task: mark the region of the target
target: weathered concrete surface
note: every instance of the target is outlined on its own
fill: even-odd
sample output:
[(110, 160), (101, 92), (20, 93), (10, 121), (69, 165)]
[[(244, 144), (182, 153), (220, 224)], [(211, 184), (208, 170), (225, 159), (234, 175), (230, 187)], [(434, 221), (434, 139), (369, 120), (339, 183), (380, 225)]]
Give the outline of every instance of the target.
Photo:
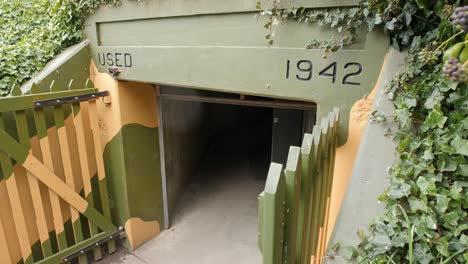
[[(361, 242), (357, 234), (358, 230), (367, 230), (368, 225), (373, 218), (383, 211), (385, 205), (378, 202), (377, 198), (384, 191), (388, 185), (388, 178), (387, 169), (393, 164), (395, 159), (394, 150), (396, 146), (392, 139), (385, 136), (385, 132), (390, 126), (373, 123), (369, 123), (365, 130), (352, 173), (331, 238), (328, 244), (328, 251), (322, 263), (348, 263), (348, 261), (338, 253), (330, 250), (336, 243), (340, 243), (341, 248), (358, 245)], [(384, 90), (385, 86), (393, 77), (403, 63), (404, 58), (404, 54), (391, 50), (381, 76), (382, 80), (379, 85), (372, 109), (372, 111), (377, 110), (384, 113), (390, 118), (394, 110), (392, 102), (388, 100), (387, 95)]]
[(258, 222), (257, 197), (264, 187), (266, 173), (263, 166), (258, 166), (264, 163), (264, 159), (256, 159), (257, 154), (261, 156), (269, 153), (260, 151), (254, 152), (247, 146), (250, 144), (247, 138), (255, 132), (242, 128), (231, 133), (220, 136), (210, 150), (179, 201), (175, 210), (171, 227), (152, 240), (146, 243), (131, 253), (123, 250), (105, 259), (102, 263), (133, 264), (153, 263), (176, 264), (186, 263), (209, 264), (252, 264), (261, 263), (261, 254), (257, 245), (257, 228)]

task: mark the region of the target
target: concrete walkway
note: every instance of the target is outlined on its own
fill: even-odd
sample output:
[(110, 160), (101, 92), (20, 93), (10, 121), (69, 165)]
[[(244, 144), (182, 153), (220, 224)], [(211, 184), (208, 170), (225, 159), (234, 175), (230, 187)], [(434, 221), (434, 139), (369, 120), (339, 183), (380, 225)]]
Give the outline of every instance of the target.
[(258, 206), (257, 201), (257, 195), (264, 189), (265, 177), (264, 172), (253, 173), (252, 166), (248, 165), (254, 160), (246, 153), (246, 149), (233, 142), (220, 148), (211, 150), (200, 167), (196, 176), (192, 180), (178, 204), (170, 229), (163, 231), (159, 236), (143, 245), (131, 253), (122, 250), (104, 260), (105, 263), (134, 264), (154, 263), (169, 264), (250, 264), (262, 263), (261, 254), (257, 245)]

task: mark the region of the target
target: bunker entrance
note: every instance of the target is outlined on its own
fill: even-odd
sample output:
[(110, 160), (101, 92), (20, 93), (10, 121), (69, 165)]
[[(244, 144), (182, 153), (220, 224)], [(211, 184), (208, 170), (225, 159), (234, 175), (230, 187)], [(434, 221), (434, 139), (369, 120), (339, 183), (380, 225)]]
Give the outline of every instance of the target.
[[(236, 254), (233, 263), (261, 263), (261, 255), (257, 247), (258, 204), (257, 196), (263, 190), (270, 162), (275, 161), (285, 164), (290, 145), (300, 146), (304, 131), (308, 133), (314, 123), (315, 112), (312, 105), (306, 103), (274, 100), (270, 98), (255, 97), (215, 92), (200, 91), (183, 88), (167, 87), (159, 87), (159, 109), (162, 131), (160, 138), (163, 144), (163, 157), (165, 170), (167, 207), (170, 225), (169, 230), (161, 233), (155, 243), (165, 248), (156, 245), (152, 253), (165, 263), (181, 263), (206, 252), (210, 259), (209, 263), (225, 263), (229, 254)], [(179, 254), (185, 248), (186, 252)]]

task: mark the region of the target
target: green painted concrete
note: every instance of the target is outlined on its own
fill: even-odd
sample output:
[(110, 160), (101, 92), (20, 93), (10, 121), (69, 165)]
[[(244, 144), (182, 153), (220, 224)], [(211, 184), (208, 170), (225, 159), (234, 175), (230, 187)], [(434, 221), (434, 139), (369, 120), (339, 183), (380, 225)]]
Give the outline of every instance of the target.
[[(315, 49), (310, 50), (303, 48), (311, 40), (311, 36), (319, 40), (328, 40), (337, 35), (335, 30), (313, 24), (308, 25), (294, 21), (284, 21), (275, 30), (275, 44), (271, 47), (267, 47), (264, 37), (266, 32), (263, 26), (267, 18), (263, 17), (255, 18), (255, 1), (243, 1), (230, 5), (223, 1), (223, 6), (210, 0), (199, 1), (189, 6), (185, 1), (177, 0), (170, 3), (161, 0), (149, 2), (125, 3), (120, 7), (102, 8), (89, 18), (85, 32), (90, 41), (91, 54), (101, 72), (107, 72), (110, 67), (118, 67), (123, 71), (116, 79), (192, 88), (313, 102), (318, 103), (317, 120), (321, 119), (337, 105), (343, 113), (339, 128), (340, 145), (346, 142), (347, 138), (350, 109), (355, 102), (370, 93), (376, 83), (388, 45), (387, 37), (379, 29), (369, 33), (363, 28), (356, 43), (337, 52), (329, 54), (324, 58), (324, 51)], [(285, 1), (282, 6), (304, 6), (309, 7), (342, 6), (346, 8), (357, 1)], [(331, 73), (330, 65), (336, 65), (336, 75), (334, 79), (319, 72)], [(307, 69), (313, 71), (309, 78)]]
[(198, 102), (186, 102), (170, 100), (160, 100), (163, 119), (165, 160), (166, 180), (169, 215), (173, 214), (178, 199), (181, 195), (188, 182), (190, 176), (194, 173), (203, 154), (208, 140), (206, 133), (202, 133), (203, 129), (207, 126), (205, 119), (207, 112), (206, 105)]
[(108, 181), (111, 211), (116, 224), (123, 226), (128, 219), (132, 217), (138, 217), (145, 221), (158, 221), (163, 227), (162, 187), (161, 183), (158, 132), (158, 128), (150, 128), (137, 124), (130, 124), (122, 127), (121, 131), (105, 146), (104, 155), (105, 168)]
[[(326, 259), (325, 263), (352, 263), (343, 256), (342, 252), (334, 252), (333, 247), (336, 243), (340, 243), (340, 248), (343, 249), (350, 246), (356, 246), (361, 242), (361, 238), (357, 235), (359, 230), (366, 231), (373, 218), (384, 211), (385, 204), (378, 201), (378, 197), (383, 193), (388, 185), (388, 177), (387, 168), (391, 167), (394, 162), (395, 157), (393, 154), (396, 147), (395, 143), (390, 137), (386, 136), (387, 129), (396, 130), (393, 123), (384, 125), (370, 122), (367, 126), (363, 133), (362, 142), (359, 148), (353, 170), (345, 193), (334, 229), (329, 241), (328, 246), (327, 254), (335, 257)], [(380, 82), (371, 111), (378, 110), (388, 116), (392, 115), (394, 110), (393, 103), (389, 100), (385, 91), (386, 82)], [(383, 80), (390, 80), (394, 75), (404, 64), (405, 54), (392, 49), (389, 55), (388, 61), (383, 70), (382, 77)]]

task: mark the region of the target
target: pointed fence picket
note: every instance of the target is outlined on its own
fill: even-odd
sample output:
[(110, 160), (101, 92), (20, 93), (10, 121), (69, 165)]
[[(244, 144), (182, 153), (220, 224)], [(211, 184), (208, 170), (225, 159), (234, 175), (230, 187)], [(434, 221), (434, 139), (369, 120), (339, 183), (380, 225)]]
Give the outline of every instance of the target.
[(336, 108), (322, 119), (320, 125), (314, 126), (312, 134), (305, 134), (301, 148), (291, 145), (286, 166), (283, 170), (283, 165), (276, 163), (271, 163), (264, 190), (259, 196), (259, 221), (258, 244), (263, 256), (263, 264), (274, 264), (278, 263), (293, 264), (300, 264), (319, 263), (326, 244), (326, 235), (328, 230), (327, 221), (329, 213), (330, 197), (332, 188), (334, 163), (337, 144), (337, 130), (339, 115), (339, 110)]

